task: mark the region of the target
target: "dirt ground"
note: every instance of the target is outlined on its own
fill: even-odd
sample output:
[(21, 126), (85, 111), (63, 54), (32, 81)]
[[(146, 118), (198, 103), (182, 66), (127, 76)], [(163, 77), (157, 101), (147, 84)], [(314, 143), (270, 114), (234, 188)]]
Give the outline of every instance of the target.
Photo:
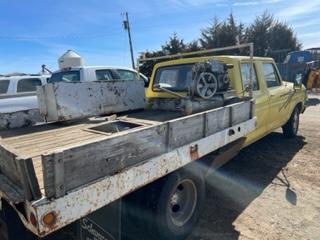
[(300, 118), (299, 137), (292, 139), (285, 139), (280, 130), (273, 133), (245, 149), (235, 158), (216, 173), (211, 175), (208, 179), (207, 199), (202, 216), (195, 230), (188, 240), (204, 239), (218, 240), (277, 239), (285, 239), (296, 240), (309, 239), (316, 240), (320, 239), (320, 95), (309, 94), (308, 109)]

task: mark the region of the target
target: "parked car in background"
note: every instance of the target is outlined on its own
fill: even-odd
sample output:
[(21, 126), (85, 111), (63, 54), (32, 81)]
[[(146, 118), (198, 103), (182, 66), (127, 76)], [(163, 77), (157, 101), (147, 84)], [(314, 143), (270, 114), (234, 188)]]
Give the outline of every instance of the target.
[(38, 105), (36, 93), (36, 87), (46, 84), (51, 75), (29, 74), (11, 74), (13, 75), (0, 76), (0, 113), (5, 113), (38, 108)]
[(142, 74), (137, 72), (136, 70), (124, 67), (104, 66), (80, 66), (76, 67), (70, 67), (61, 69), (52, 73), (52, 75), (48, 82), (50, 83), (63, 81), (72, 82), (77, 82), (98, 81), (121, 80), (143, 80), (147, 85), (148, 78)]

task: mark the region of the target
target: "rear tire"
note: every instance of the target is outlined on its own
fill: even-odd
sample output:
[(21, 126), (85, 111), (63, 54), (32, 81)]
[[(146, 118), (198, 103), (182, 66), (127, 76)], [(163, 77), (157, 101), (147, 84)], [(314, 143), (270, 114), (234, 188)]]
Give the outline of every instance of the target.
[(182, 169), (174, 172), (152, 184), (139, 193), (139, 206), (130, 204), (135, 210), (134, 216), (128, 211), (131, 221), (135, 222), (137, 228), (143, 230), (143, 236), (139, 237), (139, 239), (156, 239), (160, 240), (169, 239), (181, 240), (186, 238), (191, 233), (199, 218), (204, 203), (205, 195), (205, 183), (203, 173), (196, 165), (192, 164)]
[(284, 136), (288, 138), (292, 138), (296, 136), (299, 128), (299, 117), (300, 111), (298, 107), (295, 107), (295, 108), (291, 115), (289, 120), (288, 121), (282, 128)]

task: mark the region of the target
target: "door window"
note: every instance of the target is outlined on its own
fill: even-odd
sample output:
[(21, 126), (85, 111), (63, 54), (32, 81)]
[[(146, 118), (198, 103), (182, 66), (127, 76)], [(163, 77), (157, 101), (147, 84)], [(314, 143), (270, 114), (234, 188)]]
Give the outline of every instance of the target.
[(280, 79), (275, 69), (273, 64), (271, 63), (263, 63), (263, 70), (266, 83), (267, 87), (269, 88), (282, 85), (281, 84)]
[(33, 78), (35, 79), (29, 78), (31, 79), (22, 79), (18, 81), (17, 88), (17, 92), (32, 92), (36, 91), (36, 87), (42, 85), (41, 80), (39, 79)]
[(9, 84), (9, 80), (0, 80), (0, 94), (6, 94), (8, 90)]
[(122, 80), (138, 80), (139, 78), (137, 73), (127, 70), (118, 69), (118, 73), (119, 73), (121, 81)]
[[(244, 89), (246, 89), (250, 82), (250, 63), (241, 63), (240, 67), (242, 80), (243, 88)], [(252, 75), (253, 81), (253, 90), (258, 90), (259, 88), (257, 81), (255, 65), (254, 64), (253, 77)]]
[(96, 79), (99, 81), (109, 80), (113, 80), (112, 72), (111, 71), (106, 69), (101, 69), (103, 70), (96, 70)]
[(65, 82), (79, 82), (80, 80), (80, 71), (74, 70), (72, 71), (64, 71), (53, 73), (51, 77), (48, 82), (51, 83), (64, 81)]

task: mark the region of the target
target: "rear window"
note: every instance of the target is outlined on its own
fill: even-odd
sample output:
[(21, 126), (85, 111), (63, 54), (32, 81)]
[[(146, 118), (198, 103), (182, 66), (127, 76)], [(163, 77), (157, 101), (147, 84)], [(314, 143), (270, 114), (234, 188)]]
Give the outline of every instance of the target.
[(59, 82), (79, 82), (80, 80), (80, 71), (64, 71), (66, 72), (61, 72), (53, 73), (51, 77), (48, 82), (50, 83)]
[(191, 84), (192, 80), (192, 68), (193, 64), (186, 64), (182, 65), (179, 65), (166, 67), (162, 67), (158, 69), (155, 76), (154, 85), (160, 85), (160, 87), (166, 88), (170, 90), (179, 91), (186, 91), (188, 86)]
[(6, 94), (8, 90), (9, 84), (9, 80), (0, 80), (0, 94)]
[(22, 79), (18, 81), (17, 88), (17, 92), (32, 92), (36, 91), (36, 87), (39, 86), (43, 85), (42, 84), (40, 79), (36, 79), (29, 78), (31, 79)]

